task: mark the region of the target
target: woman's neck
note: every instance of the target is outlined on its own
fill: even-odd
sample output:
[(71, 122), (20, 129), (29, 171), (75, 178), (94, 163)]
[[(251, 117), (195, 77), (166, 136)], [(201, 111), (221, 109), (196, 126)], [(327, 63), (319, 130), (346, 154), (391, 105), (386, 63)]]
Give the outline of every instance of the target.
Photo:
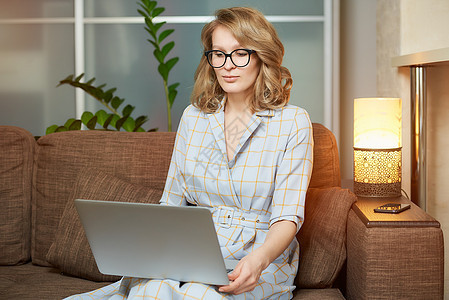
[(253, 113), (249, 104), (249, 102), (250, 102), (248, 97), (245, 98), (241, 97), (230, 97), (228, 96), (226, 100), (225, 109), (226, 112), (228, 113), (240, 115), (241, 114), (248, 114), (252, 115)]

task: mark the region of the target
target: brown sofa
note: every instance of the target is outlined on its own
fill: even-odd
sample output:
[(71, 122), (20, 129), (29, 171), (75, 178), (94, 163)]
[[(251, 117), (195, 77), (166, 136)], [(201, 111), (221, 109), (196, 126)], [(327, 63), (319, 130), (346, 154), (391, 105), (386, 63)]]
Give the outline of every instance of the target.
[[(151, 133), (136, 133), (93, 131), (78, 131), (50, 134), (37, 140), (25, 129), (0, 125), (0, 299), (57, 299), (102, 287), (117, 278), (99, 273), (73, 206), (73, 198), (92, 198), (101, 200), (156, 202), (162, 193), (176, 133), (155, 132)], [(360, 213), (356, 214), (353, 205), (357, 198), (348, 190), (340, 188), (340, 175), (338, 153), (334, 135), (322, 125), (314, 124), (314, 168), (306, 202), (306, 220), (297, 237), (301, 245), (301, 260), (296, 282), (295, 299), (443, 299), (443, 240), (440, 228), (369, 228)], [(407, 258), (401, 268), (389, 268), (398, 256)], [(378, 239), (375, 244), (383, 247), (367, 247), (371, 238)], [(408, 243), (405, 251), (399, 246)]]

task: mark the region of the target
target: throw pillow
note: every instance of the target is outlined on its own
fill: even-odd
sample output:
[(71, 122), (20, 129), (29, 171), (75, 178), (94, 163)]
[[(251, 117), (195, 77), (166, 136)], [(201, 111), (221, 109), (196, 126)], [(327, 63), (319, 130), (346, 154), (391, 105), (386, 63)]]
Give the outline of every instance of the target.
[(300, 246), (300, 260), (298, 274), (296, 278), (296, 285), (301, 288), (328, 288), (332, 286), (346, 259), (346, 227), (349, 210), (356, 199), (355, 195), (348, 190), (337, 187), (332, 188), (320, 189), (310, 188), (307, 194), (305, 212), (305, 220), (297, 236)]
[(49, 263), (58, 268), (64, 273), (75, 276), (95, 281), (114, 281), (120, 278), (116, 276), (100, 274), (91, 250), (74, 204), (74, 199), (89, 199), (128, 202), (140, 202), (157, 203), (162, 195), (162, 191), (149, 188), (129, 183), (114, 176), (97, 171), (87, 169), (80, 172), (77, 178), (63, 213), (53, 242), (47, 254), (47, 259)]

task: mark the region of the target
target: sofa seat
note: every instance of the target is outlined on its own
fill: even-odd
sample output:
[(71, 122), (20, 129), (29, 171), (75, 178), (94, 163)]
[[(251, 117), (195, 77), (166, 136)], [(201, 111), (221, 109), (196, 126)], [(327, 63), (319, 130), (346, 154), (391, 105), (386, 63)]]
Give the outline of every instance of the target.
[(28, 263), (23, 265), (11, 267), (7, 266), (0, 266), (0, 299), (32, 299), (59, 300), (74, 294), (94, 290), (109, 284), (111, 282), (96, 282), (75, 277), (63, 275), (56, 268), (39, 266)]
[[(94, 290), (110, 284), (110, 282), (96, 282), (62, 274), (56, 268), (39, 266), (29, 263), (12, 268), (7, 266), (0, 266), (0, 299), (34, 299), (59, 300), (74, 294)], [(346, 299), (342, 295), (339, 289), (304, 289), (296, 290), (294, 294), (294, 300), (302, 299), (321, 300)]]
[(295, 290), (293, 300), (307, 299), (310, 300), (330, 300), (345, 299), (338, 288), (327, 288), (325, 289), (303, 289)]

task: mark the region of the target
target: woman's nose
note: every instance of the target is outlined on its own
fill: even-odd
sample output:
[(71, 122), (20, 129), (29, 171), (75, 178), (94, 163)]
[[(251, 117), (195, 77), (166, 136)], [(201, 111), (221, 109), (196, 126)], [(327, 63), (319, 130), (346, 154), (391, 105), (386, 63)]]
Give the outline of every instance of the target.
[(232, 61), (230, 57), (227, 57), (226, 62), (225, 60), (225, 65), (223, 67), (224, 69), (229, 70), (235, 68), (235, 66)]

